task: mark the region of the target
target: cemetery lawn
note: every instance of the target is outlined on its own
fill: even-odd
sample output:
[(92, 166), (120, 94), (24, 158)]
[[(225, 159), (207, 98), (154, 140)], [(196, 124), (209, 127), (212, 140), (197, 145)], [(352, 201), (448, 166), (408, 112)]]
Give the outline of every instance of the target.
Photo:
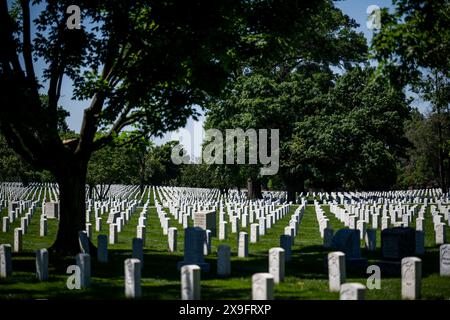
[[(124, 299), (124, 259), (131, 257), (132, 238), (136, 236), (136, 228), (140, 207), (118, 237), (119, 241), (116, 245), (109, 245), (109, 261), (106, 265), (98, 263), (95, 256), (91, 259), (92, 269), (92, 284), (89, 289), (77, 290), (70, 290), (65, 286), (69, 276), (66, 272), (68, 266), (76, 263), (74, 258), (57, 259), (51, 255), (49, 261), (49, 282), (38, 282), (35, 278), (35, 255), (34, 250), (49, 247), (53, 242), (57, 228), (57, 220), (49, 220), (48, 237), (39, 237), (39, 223), (40, 207), (30, 222), (29, 230), (23, 238), (23, 253), (13, 253), (13, 277), (0, 280), (0, 299)], [(229, 233), (229, 240), (223, 241), (213, 238), (211, 255), (204, 259), (211, 264), (211, 273), (201, 273), (201, 299), (236, 299), (247, 300), (251, 299), (251, 276), (258, 272), (267, 272), (268, 264), (268, 249), (279, 246), (279, 238), (289, 221), (290, 215), (294, 213), (296, 206), (291, 206), (291, 213), (275, 224), (257, 244), (249, 243), (249, 258), (237, 258), (237, 234)], [(308, 204), (293, 249), (291, 262), (286, 263), (286, 280), (275, 287), (275, 299), (339, 299), (339, 294), (328, 292), (328, 276), (325, 270), (325, 260), (328, 250), (323, 248), (315, 213), (314, 206)], [(180, 299), (180, 274), (177, 268), (177, 262), (183, 260), (183, 232), (178, 231), (178, 253), (169, 254), (167, 247), (167, 237), (162, 233), (155, 207), (151, 207), (148, 215), (144, 267), (142, 271), (142, 287), (143, 299)], [(421, 257), (423, 262), (422, 299), (450, 299), (450, 278), (439, 277), (439, 250), (434, 244), (434, 235), (432, 221), (428, 208), (426, 215), (426, 254)], [(382, 277), (380, 290), (366, 290), (366, 299), (401, 299), (401, 281), (399, 276)], [(223, 279), (216, 276), (216, 253), (218, 244), (230, 244), (232, 252), (231, 276)], [(377, 231), (377, 251), (371, 253), (362, 248), (362, 256), (369, 258), (369, 264), (374, 264), (381, 258), (380, 247), (380, 231)], [(0, 233), (0, 244), (8, 243), (13, 244), (13, 229), (19, 226), (19, 222), (15, 222), (8, 233)], [(347, 282), (358, 282), (366, 285), (368, 274), (347, 274)], [(322, 206), (335, 231), (344, 227), (329, 211), (329, 206)], [(93, 232), (94, 245), (98, 234), (108, 234), (104, 223), (102, 232)], [(172, 226), (182, 230), (182, 226), (175, 222)], [(2, 210), (1, 216), (6, 216), (6, 210)], [(248, 228), (240, 230), (249, 232)]]

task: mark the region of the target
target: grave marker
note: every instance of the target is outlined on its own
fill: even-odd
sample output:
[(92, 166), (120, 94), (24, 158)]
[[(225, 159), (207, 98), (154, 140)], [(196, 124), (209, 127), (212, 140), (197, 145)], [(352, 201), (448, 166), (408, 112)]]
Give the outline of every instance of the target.
[(277, 284), (284, 281), (285, 267), (285, 253), (284, 249), (280, 248), (271, 248), (269, 251), (269, 273), (273, 275), (275, 284)]
[(7, 244), (1, 244), (0, 247), (0, 278), (6, 278), (11, 276), (12, 274), (12, 260), (11, 249), (11, 245)]
[(365, 286), (359, 283), (345, 283), (341, 285), (340, 292), (340, 300), (364, 300), (365, 298)]
[(36, 276), (39, 281), (47, 281), (48, 279), (48, 253), (47, 249), (41, 249), (36, 251)]
[(273, 300), (274, 296), (274, 278), (272, 274), (268, 273), (257, 273), (252, 276), (252, 300)]
[[(125, 298), (140, 298), (142, 294), (141, 289), (141, 271), (142, 265), (141, 260), (134, 258), (130, 259), (126, 259), (124, 263), (125, 277)], [(133, 238), (139, 240), (142, 244), (142, 239), (138, 238)]]
[(345, 254), (342, 252), (330, 252), (328, 255), (328, 263), (329, 285), (329, 290), (332, 292), (339, 292), (342, 284), (346, 281), (346, 275)]
[(407, 257), (402, 259), (401, 263), (402, 283), (402, 299), (407, 299), (411, 300), (420, 299), (421, 291), (422, 266), (421, 259), (414, 257)]
[(197, 265), (184, 265), (181, 269), (181, 300), (200, 300), (201, 296), (200, 278), (201, 268)]
[(231, 273), (231, 263), (230, 259), (231, 255), (231, 250), (229, 246), (225, 245), (220, 245), (218, 246), (217, 269), (217, 274), (220, 276), (229, 276)]

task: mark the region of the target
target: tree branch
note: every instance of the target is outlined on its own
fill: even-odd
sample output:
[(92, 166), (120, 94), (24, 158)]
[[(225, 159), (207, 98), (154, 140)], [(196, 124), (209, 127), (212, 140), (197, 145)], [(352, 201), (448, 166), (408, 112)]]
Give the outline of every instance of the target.
[[(106, 92), (97, 92), (93, 98), (90, 106), (84, 110), (84, 115), (82, 125), (80, 132), (80, 137), (78, 145), (75, 151), (76, 154), (82, 154), (87, 155), (96, 149), (92, 149), (92, 145), (97, 131), (98, 119), (99, 115), (102, 110), (106, 96)], [(102, 78), (109, 82), (114, 76), (115, 66), (115, 58), (117, 54), (116, 45), (110, 37), (107, 49), (107, 53), (102, 73)]]
[(92, 143), (96, 133), (97, 129), (97, 124), (99, 113), (102, 109), (105, 98), (103, 93), (96, 93), (92, 99), (91, 104), (88, 108), (84, 110), (84, 113), (82, 125), (80, 132), (80, 138), (75, 153), (78, 154), (84, 153), (86, 155), (90, 154), (89, 147)]
[(30, 26), (30, 17), (29, 0), (20, 0), (23, 14), (23, 55), (28, 79), (36, 86), (35, 80), (36, 81), (33, 62), (32, 59), (32, 49), (31, 45)]
[(9, 146), (29, 163), (37, 167), (42, 167), (42, 163), (38, 160), (33, 157), (32, 153), (28, 150), (20, 137), (14, 132), (13, 128), (9, 125), (4, 124), (1, 128), (4, 135), (7, 141)]
[(0, 44), (1, 42), (0, 51), (0, 60), (5, 69), (9, 69), (10, 62), (14, 70), (12, 70), (14, 74), (23, 76), (23, 72), (18, 58), (16, 54), (16, 45), (13, 38), (13, 25), (12, 20), (9, 14), (8, 9), (7, 0), (0, 0)]
[(112, 140), (114, 134), (117, 134), (125, 127), (132, 124), (139, 118), (143, 115), (141, 112), (136, 112), (128, 116), (127, 115), (130, 109), (131, 108), (127, 108), (116, 121), (110, 129), (107, 134), (98, 139), (94, 141), (93, 146), (93, 150), (98, 150), (107, 144)]

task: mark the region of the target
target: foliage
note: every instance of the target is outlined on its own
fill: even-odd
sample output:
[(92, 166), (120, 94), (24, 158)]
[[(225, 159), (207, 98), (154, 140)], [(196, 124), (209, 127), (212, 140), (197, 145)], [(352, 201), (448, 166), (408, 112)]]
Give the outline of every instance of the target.
[(170, 185), (177, 184), (180, 174), (180, 167), (172, 162), (171, 157), (172, 148), (177, 144), (171, 141), (159, 146), (152, 146), (148, 152), (147, 157), (147, 165), (145, 173), (146, 181), (153, 185)]
[[(448, 141), (450, 140), (450, 115), (449, 111), (450, 95), (450, 31), (448, 27), (450, 23), (450, 3), (445, 0), (430, 1), (422, 0), (394, 0), (395, 8), (394, 13), (390, 14), (385, 11), (382, 18), (382, 29), (373, 37), (373, 47), (374, 55), (380, 62), (381, 70), (390, 76), (394, 83), (401, 87), (408, 85), (426, 101), (431, 102), (432, 112), (433, 131), (438, 140), (433, 139), (437, 147), (429, 150), (436, 153), (431, 158), (437, 158), (439, 181), (440, 186), (443, 190), (447, 190), (450, 184), (450, 162)], [(424, 183), (424, 173), (424, 169), (420, 168), (421, 174), (412, 178), (415, 183)], [(418, 159), (413, 157), (412, 163), (406, 166), (412, 167)], [(414, 138), (415, 143), (420, 143), (421, 138)], [(412, 173), (410, 168), (405, 168), (406, 172)], [(424, 164), (424, 160), (419, 162)]]
[(403, 93), (392, 86), (388, 80), (381, 75), (376, 74), (374, 69), (356, 67), (341, 76), (334, 75), (328, 70), (313, 68), (301, 68), (287, 76), (281, 83), (269, 77), (254, 73), (240, 77), (227, 99), (211, 105), (206, 124), (211, 127), (272, 128), (280, 128), (280, 176), (287, 187), (293, 185), (298, 190), (303, 190), (305, 181), (307, 187), (323, 188), (329, 190), (339, 188), (379, 189), (388, 188), (396, 183), (396, 159), (403, 154), (407, 142), (403, 133), (403, 121), (408, 117), (409, 109)]
[(415, 108), (412, 113), (411, 119), (406, 122), (406, 136), (412, 145), (407, 150), (406, 158), (400, 158), (398, 169), (399, 170), (398, 185), (399, 188), (407, 188), (412, 187), (416, 188), (437, 187), (439, 184), (439, 168), (438, 149), (439, 143), (438, 138), (434, 131), (436, 121), (434, 113), (427, 116), (422, 114)]

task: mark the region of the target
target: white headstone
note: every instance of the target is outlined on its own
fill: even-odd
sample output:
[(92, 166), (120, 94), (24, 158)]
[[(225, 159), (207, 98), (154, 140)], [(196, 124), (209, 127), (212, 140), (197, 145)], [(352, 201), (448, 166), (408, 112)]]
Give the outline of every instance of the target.
[(5, 232), (9, 232), (9, 226), (10, 218), (8, 216), (4, 216), (6, 217), (3, 217), (2, 222), (2, 232), (7, 233)]
[(109, 225), (109, 244), (115, 244), (117, 241), (117, 234), (118, 230), (117, 229), (117, 225), (113, 223)]
[(195, 212), (194, 215), (194, 227), (199, 227), (205, 230), (209, 230), (211, 231), (211, 235), (212, 237), (216, 237), (216, 211), (214, 210), (206, 210), (208, 211), (203, 211)]
[(47, 249), (41, 249), (36, 251), (36, 276), (39, 281), (47, 281), (48, 279), (48, 253)]
[(231, 218), (231, 233), (238, 233), (240, 229), (239, 226), (239, 217), (237, 216)]
[(101, 217), (97, 217), (95, 220), (95, 231), (97, 232), (101, 232), (102, 228), (102, 219)]
[(7, 244), (1, 244), (0, 247), (0, 278), (6, 278), (11, 276), (12, 274), (12, 260), (11, 249), (11, 245)]
[(260, 217), (259, 222), (259, 235), (264, 236), (266, 233), (266, 226), (265, 219), (264, 217)]
[(364, 300), (365, 298), (365, 286), (359, 283), (343, 283), (340, 287), (340, 300)]
[(259, 240), (259, 224), (255, 223), (252, 223), (250, 226), (250, 242), (253, 243), (257, 243)]
[(168, 242), (169, 252), (173, 252), (177, 251), (177, 228), (173, 227), (172, 227), (168, 229)]
[(248, 226), (248, 214), (244, 214), (243, 213), (242, 218), (241, 224), (243, 228), (247, 228)]
[(450, 244), (444, 244), (440, 246), (440, 276), (450, 276)]
[(85, 224), (85, 228), (87, 235), (87, 237), (90, 239), (92, 239), (92, 225), (91, 223), (87, 223)]
[(144, 225), (138, 225), (137, 228), (137, 233), (136, 237), (139, 238), (141, 238), (143, 241), (143, 245), (145, 248), (146, 242), (146, 226)]
[(285, 267), (285, 253), (284, 249), (280, 248), (271, 248), (269, 251), (269, 273), (273, 275), (275, 284), (277, 284), (284, 281)]
[(252, 300), (273, 300), (274, 296), (274, 278), (272, 274), (268, 273), (257, 273), (252, 276)]
[(402, 259), (401, 263), (402, 285), (401, 294), (402, 292), (402, 299), (409, 299), (411, 300), (420, 299), (421, 291), (422, 265), (421, 259), (414, 257), (407, 257)]
[(46, 203), (45, 204), (45, 214), (48, 219), (59, 218), (59, 203), (57, 202), (48, 202)]
[[(141, 271), (142, 265), (140, 260), (135, 258), (130, 259), (126, 259), (124, 263), (125, 275), (125, 298), (140, 298), (142, 293), (141, 292)], [(136, 238), (133, 239), (139, 239), (142, 243), (142, 239)]]
[(26, 234), (27, 232), (28, 223), (27, 222), (28, 219), (26, 217), (22, 217), (21, 220), (21, 227), (19, 227), (23, 230), (23, 234)]
[(13, 251), (16, 252), (20, 252), (22, 249), (22, 242), (23, 230), (20, 228), (15, 228), (14, 231), (14, 246)]
[(172, 219), (165, 217), (167, 218), (163, 218), (163, 235), (167, 235), (168, 234), (168, 230), (170, 227), (170, 220)]
[(115, 224), (117, 229), (117, 233), (123, 232), (122, 231), (123, 226), (124, 218), (123, 220), (120, 216), (118, 219), (117, 217)]
[(416, 221), (416, 230), (419, 231), (424, 231), (424, 218), (417, 218)]
[(219, 223), (219, 240), (227, 240), (228, 236), (228, 223), (225, 221), (223, 221)]
[(245, 232), (241, 232), (239, 233), (238, 246), (238, 257), (248, 257), (248, 234)]
[(189, 216), (190, 218), (189, 214), (183, 214), (183, 228), (185, 229), (189, 227)]
[(181, 300), (200, 300), (201, 296), (200, 277), (201, 270), (199, 266), (195, 265), (185, 265), (181, 267)]
[(335, 252), (330, 252), (328, 255), (328, 263), (329, 285), (329, 290), (332, 292), (340, 292), (341, 286), (346, 280), (345, 254), (342, 252), (337, 251)]
[(441, 223), (440, 223), (435, 226), (435, 237), (436, 245), (438, 245), (445, 244), (446, 240), (446, 228), (445, 224)]
[(42, 237), (47, 236), (48, 232), (48, 226), (47, 219), (41, 217), (40, 222), (40, 236)]

